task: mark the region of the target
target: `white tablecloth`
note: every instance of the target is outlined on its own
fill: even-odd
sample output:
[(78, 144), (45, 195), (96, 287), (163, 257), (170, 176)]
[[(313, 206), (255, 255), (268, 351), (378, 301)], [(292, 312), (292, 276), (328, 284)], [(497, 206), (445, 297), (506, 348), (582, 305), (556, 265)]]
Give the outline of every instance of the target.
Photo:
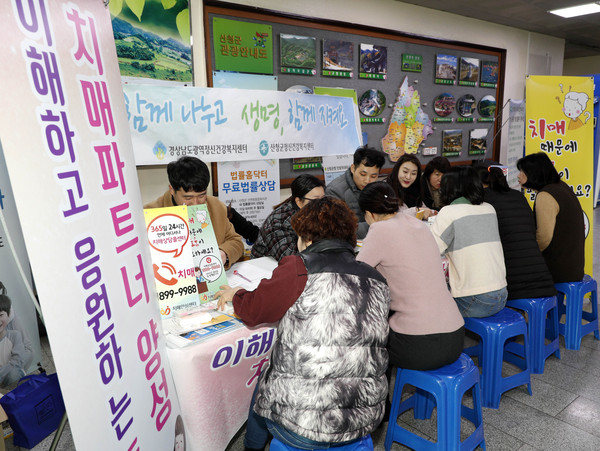
[[(275, 329), (270, 327), (247, 328), (243, 327), (184, 348), (168, 348), (167, 352), (169, 359), (186, 429), (186, 450), (191, 451), (223, 451), (232, 438), (246, 421), (252, 393), (261, 370), (268, 361), (271, 349), (276, 336)], [(276, 261), (268, 257), (239, 263), (227, 271), (228, 279), (232, 285), (237, 281), (233, 273), (236, 269), (243, 275), (251, 279), (260, 275), (269, 275), (277, 265)], [(252, 285), (256, 285), (259, 280), (252, 280)]]

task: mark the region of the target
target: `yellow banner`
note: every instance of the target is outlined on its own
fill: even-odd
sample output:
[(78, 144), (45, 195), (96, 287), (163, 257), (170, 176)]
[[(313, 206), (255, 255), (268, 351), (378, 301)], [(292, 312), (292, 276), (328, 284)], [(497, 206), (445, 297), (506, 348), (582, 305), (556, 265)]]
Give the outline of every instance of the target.
[[(571, 187), (580, 201), (585, 217), (585, 273), (592, 275), (593, 261), (593, 86), (593, 79), (588, 77), (543, 76), (529, 76), (526, 81), (526, 116), (527, 120), (526, 139), (526, 155), (542, 151), (548, 153), (563, 181)], [(526, 196), (531, 203), (535, 198), (535, 192), (527, 189)]]

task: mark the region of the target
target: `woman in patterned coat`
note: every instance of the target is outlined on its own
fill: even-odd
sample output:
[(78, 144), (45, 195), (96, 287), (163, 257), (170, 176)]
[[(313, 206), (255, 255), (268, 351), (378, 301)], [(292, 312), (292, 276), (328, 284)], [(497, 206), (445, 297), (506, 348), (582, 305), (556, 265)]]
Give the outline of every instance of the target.
[(354, 254), (357, 219), (344, 202), (329, 197), (311, 201), (292, 218), (292, 225), (298, 236), (299, 255), (283, 257), (270, 280), (263, 280), (254, 292), (225, 286), (216, 295), (219, 299), (219, 306), (232, 299), (235, 313), (249, 326), (279, 321), (277, 339), (272, 351), (269, 367), (263, 372), (250, 409), (245, 442), (246, 449), (264, 449), (270, 433), (281, 441), (301, 449), (321, 449), (354, 441), (372, 432), (383, 419), (388, 386), (385, 373), (388, 363), (386, 344), (388, 333), (389, 289), (383, 276), (369, 265), (356, 261)]

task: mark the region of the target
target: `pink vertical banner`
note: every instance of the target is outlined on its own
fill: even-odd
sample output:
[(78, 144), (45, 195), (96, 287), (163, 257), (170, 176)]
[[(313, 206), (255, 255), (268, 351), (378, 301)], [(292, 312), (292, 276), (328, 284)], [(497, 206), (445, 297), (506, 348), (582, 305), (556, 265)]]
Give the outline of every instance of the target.
[(0, 73), (0, 96), (4, 104), (0, 112), (0, 136), (24, 237), (74, 439), (77, 449), (107, 450), (170, 449), (174, 445), (176, 424), (180, 411), (168, 363), (156, 296), (151, 288), (149, 251), (143, 239), (145, 227), (109, 13), (102, 0), (83, 0), (75, 3), (59, 0), (7, 0), (0, 4), (3, 69)]

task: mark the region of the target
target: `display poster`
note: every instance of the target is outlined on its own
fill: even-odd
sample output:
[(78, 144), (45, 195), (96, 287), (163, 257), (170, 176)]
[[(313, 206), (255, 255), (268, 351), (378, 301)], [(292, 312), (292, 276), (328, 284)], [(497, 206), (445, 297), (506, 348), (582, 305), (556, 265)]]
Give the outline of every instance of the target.
[(215, 17), (212, 22), (215, 63), (215, 69), (220, 70), (264, 74), (273, 74), (273, 37), (272, 26), (259, 23), (239, 21)]
[(187, 206), (188, 214), (188, 223), (190, 232), (191, 248), (194, 270), (200, 303), (203, 304), (213, 301), (215, 293), (219, 290), (222, 285), (227, 285), (227, 278), (219, 249), (210, 215), (206, 204)]
[(508, 167), (508, 172), (507, 181), (510, 187), (514, 189), (520, 190), (520, 185), (517, 178), (519, 170), (515, 167), (517, 162), (524, 154), (525, 124), (525, 100), (516, 100), (510, 99), (509, 104), (508, 135), (507, 158), (506, 163)]
[(0, 14), (2, 18), (0, 59), (3, 63), (0, 73), (0, 96), (6, 107), (0, 111), (0, 137), (21, 226), (76, 449), (103, 450), (171, 449), (175, 441), (175, 427), (180, 410), (167, 357), (157, 300), (146, 274), (152, 275), (148, 247), (144, 240), (144, 219), (108, 7), (101, 1), (74, 2), (57, 0), (8, 0), (0, 3)]
[(148, 82), (190, 85), (193, 81), (191, 44), (190, 35), (190, 18), (188, 0), (172, 0), (166, 1), (147, 0), (143, 1), (112, 1), (108, 2), (112, 20), (113, 33), (120, 71), (124, 81), (139, 83), (140, 77)]
[(138, 85), (128, 84), (123, 86), (133, 145), (137, 165), (163, 165), (184, 155), (196, 156), (206, 162), (234, 161), (289, 158), (351, 153), (360, 145), (361, 139), (357, 107), (351, 99), (340, 97), (306, 95), (289, 92), (252, 90)]
[(8, 321), (4, 330), (0, 331), (0, 336), (9, 340), (12, 345), (12, 349), (0, 359), (0, 389), (15, 383), (26, 374), (36, 369), (37, 363), (41, 361), (41, 353), (35, 303), (31, 289), (32, 284), (29, 267), (29, 262), (18, 217), (17, 210), (4, 159), (1, 144), (0, 146), (0, 295), (8, 296), (9, 305), (3, 305), (0, 314), (4, 313)]
[[(593, 79), (588, 77), (544, 76), (528, 76), (526, 82), (526, 115), (527, 127), (525, 137), (526, 155), (542, 151), (547, 153), (561, 176), (561, 179), (571, 187), (581, 203), (585, 218), (586, 231), (585, 250), (585, 274), (592, 274), (593, 262), (593, 152), (589, 150), (593, 148)], [(526, 195), (529, 201), (534, 202), (535, 192), (527, 190)]]
[(162, 318), (168, 318), (177, 313), (181, 313), (199, 307), (199, 300), (193, 261), (187, 208), (185, 205), (144, 210), (148, 242), (152, 261), (154, 280)]
[(272, 207), (280, 203), (280, 187), (279, 160), (254, 160), (256, 161), (232, 162), (223, 162), (218, 164), (218, 185), (219, 199), (227, 205), (232, 207), (245, 218), (260, 228), (266, 218), (272, 211)]

